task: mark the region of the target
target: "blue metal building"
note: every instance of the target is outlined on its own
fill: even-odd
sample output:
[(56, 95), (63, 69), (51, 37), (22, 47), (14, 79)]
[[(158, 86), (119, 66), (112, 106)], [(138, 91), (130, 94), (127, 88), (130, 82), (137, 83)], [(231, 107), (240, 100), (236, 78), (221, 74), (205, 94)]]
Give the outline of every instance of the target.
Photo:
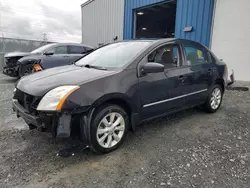
[[(175, 35), (176, 38), (180, 38), (193, 40), (201, 43), (209, 47), (210, 45), (211, 31), (213, 19), (214, 5), (214, 0), (177, 0), (176, 11)], [(169, 1), (171, 0), (125, 0), (124, 9), (124, 31), (123, 35), (124, 39), (131, 39), (135, 38), (134, 36), (135, 14), (135, 10), (144, 7), (148, 6), (152, 6), (155, 4)], [(186, 32), (183, 30), (187, 27), (192, 27), (192, 32)]]
[(217, 56), (225, 61), (228, 65), (229, 69), (233, 69), (238, 80), (250, 80), (249, 67), (250, 69), (250, 53), (248, 49), (248, 44), (250, 41), (250, 19), (250, 0), (242, 0), (238, 1), (234, 0), (89, 0), (82, 5), (82, 42), (96, 47), (105, 44), (126, 39), (145, 38), (160, 38), (173, 37), (194, 40), (203, 44), (210, 48)]

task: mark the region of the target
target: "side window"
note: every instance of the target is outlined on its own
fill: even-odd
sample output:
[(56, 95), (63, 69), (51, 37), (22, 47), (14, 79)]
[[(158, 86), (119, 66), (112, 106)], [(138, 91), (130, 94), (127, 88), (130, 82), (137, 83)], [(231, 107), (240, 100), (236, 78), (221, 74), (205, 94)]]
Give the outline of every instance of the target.
[(80, 46), (69, 46), (69, 53), (72, 54), (84, 54), (86, 51), (84, 47)]
[(200, 64), (207, 63), (206, 55), (204, 53), (204, 49), (201, 47), (199, 47), (195, 45), (190, 45), (192, 44), (186, 45), (185, 44), (183, 45), (186, 53), (187, 65), (193, 66), (196, 65)]
[(160, 63), (164, 65), (165, 69), (173, 68), (177, 67), (179, 60), (179, 51), (177, 46), (175, 45), (167, 45), (162, 47), (161, 47), (152, 52), (148, 57), (148, 62), (153, 62)]
[(93, 51), (94, 49), (87, 47), (85, 47), (86, 51), (89, 52)]
[(49, 50), (48, 52), (50, 52), (56, 54), (67, 54), (67, 47), (65, 46), (58, 46), (56, 47), (55, 47)]

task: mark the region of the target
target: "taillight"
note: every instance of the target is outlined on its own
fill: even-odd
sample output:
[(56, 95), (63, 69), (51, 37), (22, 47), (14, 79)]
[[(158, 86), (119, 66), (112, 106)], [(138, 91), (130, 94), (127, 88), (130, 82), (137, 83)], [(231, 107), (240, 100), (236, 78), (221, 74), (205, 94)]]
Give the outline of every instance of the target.
[(43, 70), (42, 69), (40, 65), (41, 64), (35, 64), (34, 63), (33, 68), (35, 71), (36, 72)]

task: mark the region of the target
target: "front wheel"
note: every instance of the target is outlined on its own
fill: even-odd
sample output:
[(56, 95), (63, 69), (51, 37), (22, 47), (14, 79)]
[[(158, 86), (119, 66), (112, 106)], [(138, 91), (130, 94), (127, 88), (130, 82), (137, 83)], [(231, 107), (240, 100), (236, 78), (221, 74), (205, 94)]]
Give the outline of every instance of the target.
[(128, 116), (124, 109), (116, 105), (107, 105), (98, 110), (92, 122), (91, 129), (91, 148), (94, 152), (101, 153), (107, 153), (113, 151), (119, 147), (123, 141), (128, 128), (129, 120), (128, 121)]
[(31, 74), (33, 69), (33, 65), (29, 64), (31, 65), (28, 65), (24, 66), (20, 72), (19, 76), (21, 77)]
[(216, 84), (216, 86), (215, 84), (211, 90), (210, 94), (208, 96), (206, 103), (204, 105), (206, 111), (210, 113), (215, 113), (220, 107), (222, 103), (223, 95), (223, 91), (221, 87), (221, 86)]

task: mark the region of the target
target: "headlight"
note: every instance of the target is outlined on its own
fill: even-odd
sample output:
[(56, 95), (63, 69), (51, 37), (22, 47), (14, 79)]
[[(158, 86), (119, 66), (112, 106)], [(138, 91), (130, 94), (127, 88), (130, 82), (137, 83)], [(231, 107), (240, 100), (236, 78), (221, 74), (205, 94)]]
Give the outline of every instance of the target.
[(76, 90), (80, 88), (79, 86), (60, 86), (54, 89), (53, 89), (46, 94), (42, 99), (39, 104), (37, 108), (38, 111), (59, 111), (61, 110), (64, 103), (68, 96), (74, 92)]

